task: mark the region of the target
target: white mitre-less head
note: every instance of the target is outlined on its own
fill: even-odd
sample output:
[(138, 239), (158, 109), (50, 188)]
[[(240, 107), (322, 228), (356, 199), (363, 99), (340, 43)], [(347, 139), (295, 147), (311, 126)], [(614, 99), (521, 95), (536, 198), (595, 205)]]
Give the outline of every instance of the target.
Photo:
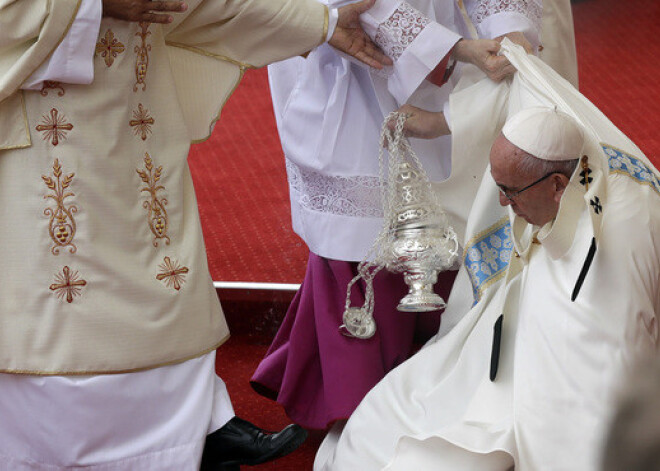
[(531, 107), (519, 111), (508, 119), (502, 130), (503, 135), (513, 144), (524, 151), (540, 159), (555, 161), (578, 159), (581, 155), (585, 140), (583, 127), (573, 118), (567, 114), (554, 108), (546, 107)]

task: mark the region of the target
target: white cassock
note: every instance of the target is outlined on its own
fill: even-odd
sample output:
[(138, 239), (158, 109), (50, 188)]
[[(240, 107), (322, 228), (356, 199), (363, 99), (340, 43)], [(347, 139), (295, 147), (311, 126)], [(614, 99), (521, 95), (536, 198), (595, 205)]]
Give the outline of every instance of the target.
[[(315, 49), (305, 58), (293, 58), (268, 67), (275, 114), (286, 160), (290, 192), (293, 228), (315, 254), (335, 260), (360, 261), (364, 258), (382, 227), (382, 213), (378, 158), (380, 131), (385, 115), (406, 103), (437, 111), (444, 111), (454, 82), (438, 87), (426, 79), (461, 37), (470, 37), (462, 12), (455, 0), (378, 0), (375, 6), (360, 17), (364, 27), (395, 64), (379, 73), (342, 56), (326, 44)], [(444, 181), (442, 201), (457, 232), (463, 233), (475, 185), (485, 166), (485, 161), (472, 168), (451, 163), (451, 138), (444, 136), (437, 139), (412, 143), (431, 181)], [(469, 0), (464, 5), (480, 36), (491, 38), (513, 31), (522, 31), (537, 45), (541, 18), (541, 2)], [(340, 0), (322, 0), (331, 6), (338, 6), (347, 2)]]
[[(460, 148), (487, 154), (490, 148), (472, 137), (485, 131), (493, 141), (507, 116), (529, 106), (553, 105), (577, 119), (586, 128), (588, 169), (578, 167), (565, 191), (556, 220), (539, 229), (504, 211), (498, 204), (498, 189), (486, 171), (468, 223), (465, 259), (443, 319), (442, 336), (393, 371), (367, 395), (347, 424), (333, 455), (320, 468), (327, 470), (509, 470), (533, 471), (554, 470), (596, 471), (599, 467), (600, 448), (611, 408), (611, 394), (622, 370), (641, 352), (658, 349), (657, 317), (660, 311), (660, 174), (639, 150), (603, 114), (546, 65), (505, 40), (504, 53), (518, 70), (512, 82), (498, 85), (481, 81), (452, 95), (452, 112), (471, 104), (472, 127), (455, 128), (454, 138)], [(495, 325), (502, 314), (498, 368), (492, 362)], [(475, 306), (466, 309), (466, 296)]]

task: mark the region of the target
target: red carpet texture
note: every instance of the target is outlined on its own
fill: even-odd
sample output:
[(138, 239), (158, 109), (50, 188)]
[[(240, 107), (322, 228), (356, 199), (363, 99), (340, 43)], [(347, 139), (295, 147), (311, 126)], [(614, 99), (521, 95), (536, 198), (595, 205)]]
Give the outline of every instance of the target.
[[(285, 169), (269, 95), (266, 68), (249, 72), (227, 105), (210, 139), (204, 143), (194, 146), (189, 158), (196, 187), (212, 276), (215, 281), (241, 281), (297, 283), (303, 279), (307, 248), (291, 229)], [(660, 127), (660, 61), (660, 43), (656, 40), (660, 27), (660, 0), (584, 0), (573, 4), (577, 44), (581, 91), (591, 100), (658, 165), (660, 161), (660, 143), (657, 131)]]

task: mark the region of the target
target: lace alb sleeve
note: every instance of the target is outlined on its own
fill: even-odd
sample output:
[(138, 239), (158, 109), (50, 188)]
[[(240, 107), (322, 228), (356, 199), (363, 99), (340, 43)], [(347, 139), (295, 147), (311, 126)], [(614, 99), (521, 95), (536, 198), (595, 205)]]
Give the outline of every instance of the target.
[(397, 60), (405, 50), (431, 22), (429, 18), (414, 8), (406, 2), (402, 2), (386, 20), (378, 25), (374, 39), (374, 42), (393, 60)]
[(510, 32), (517, 31), (523, 32), (532, 43), (536, 43), (540, 34), (543, 6), (543, 0), (466, 0), (465, 4), (468, 14), (480, 37), (487, 38), (493, 38)]
[(404, 103), (430, 73), (443, 62), (460, 36), (405, 1), (397, 0), (378, 0), (375, 5), (361, 16), (361, 22), (366, 32), (373, 40), (395, 64), (387, 68), (381, 76), (387, 77), (387, 88), (400, 104)]

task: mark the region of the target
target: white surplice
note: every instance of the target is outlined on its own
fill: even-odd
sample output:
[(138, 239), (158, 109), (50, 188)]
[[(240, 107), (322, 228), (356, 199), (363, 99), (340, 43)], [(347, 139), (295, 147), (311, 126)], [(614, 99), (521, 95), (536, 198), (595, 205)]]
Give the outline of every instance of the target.
[[(325, 463), (322, 470), (472, 470), (476, 469), (533, 471), (556, 470), (595, 471), (599, 469), (602, 438), (607, 427), (613, 391), (623, 369), (640, 353), (658, 350), (657, 316), (660, 312), (660, 174), (633, 143), (577, 91), (542, 62), (507, 42), (504, 52), (518, 70), (511, 84), (474, 84), (451, 99), (457, 109), (477, 98), (474, 94), (499, 95), (503, 100), (497, 107), (484, 100), (485, 107), (465, 110), (485, 123), (491, 118), (502, 126), (502, 118), (528, 106), (553, 105), (575, 117), (586, 128), (589, 173), (581, 167), (576, 170), (564, 194), (556, 219), (539, 230), (499, 207), (497, 186), (486, 171), (470, 217), (464, 264), (447, 307), (443, 336), (393, 371), (367, 395), (346, 426), (334, 454)], [(503, 315), (500, 356), (495, 378), (491, 381), (494, 328), (499, 315)], [(473, 120), (473, 128), (456, 129), (455, 139), (469, 139), (476, 132), (491, 132), (491, 142), (499, 131)], [(472, 289), (474, 307), (465, 309), (464, 294)], [(470, 150), (488, 153), (488, 146), (474, 146)]]
[[(453, 86), (451, 82), (439, 87), (425, 79), (451, 50), (458, 39), (470, 36), (457, 2), (450, 0), (379, 0), (373, 8), (361, 16), (365, 29), (394, 61), (394, 65), (381, 72), (372, 70), (343, 57), (327, 45), (320, 46), (304, 58), (295, 58), (269, 66), (270, 83), (278, 129), (285, 154), (290, 191), (294, 231), (303, 238), (311, 251), (326, 258), (350, 261), (362, 260), (382, 227), (382, 214), (378, 159), (380, 129), (385, 116), (405, 102), (438, 112), (443, 110)], [(513, 31), (522, 31), (536, 44), (541, 15), (540, 2), (469, 0), (464, 4), (480, 36), (495, 37)], [(413, 146), (431, 180), (443, 181), (452, 173), (452, 181), (473, 180), (483, 169), (453, 172), (450, 137), (445, 136), (429, 141), (415, 141)], [(459, 233), (463, 231), (467, 214), (465, 197), (446, 201), (446, 209)], [(326, 0), (332, 7), (347, 3), (337, 0)]]

